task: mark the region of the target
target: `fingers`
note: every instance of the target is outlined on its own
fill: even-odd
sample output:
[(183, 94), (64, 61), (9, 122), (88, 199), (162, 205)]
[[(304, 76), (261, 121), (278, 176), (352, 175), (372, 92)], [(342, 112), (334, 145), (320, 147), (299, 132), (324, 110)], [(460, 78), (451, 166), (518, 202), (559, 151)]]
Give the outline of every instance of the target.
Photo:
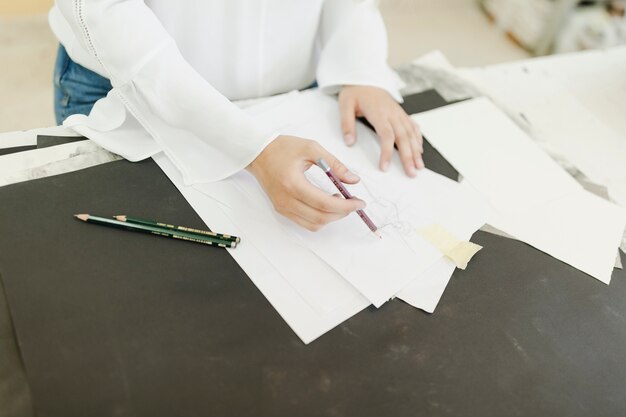
[(313, 142), (310, 152), (310, 157), (312, 162), (316, 162), (318, 158), (322, 157), (329, 165), (334, 174), (343, 182), (349, 184), (355, 184), (359, 182), (360, 178), (352, 172), (341, 162), (333, 155), (316, 142)]
[(387, 171), (393, 155), (395, 139), (395, 134), (392, 125), (385, 118), (377, 117), (370, 120), (379, 138), (381, 147), (381, 153), (379, 166), (382, 171)]
[(414, 149), (412, 145), (413, 137), (413, 132), (412, 128), (408, 129), (406, 124), (404, 118), (399, 118), (394, 121), (394, 126), (395, 140), (402, 163), (406, 174), (411, 177), (416, 177), (416, 162), (414, 154)]
[[(405, 172), (412, 177), (416, 175), (416, 170), (425, 167), (422, 157), (423, 149), (423, 140), (419, 127), (406, 113), (400, 105), (384, 90), (374, 86), (344, 86), (339, 96), (340, 107), (342, 118), (342, 128), (346, 139), (355, 131), (355, 116), (363, 115), (371, 123), (379, 137), (381, 146), (380, 169), (386, 171), (390, 164), (393, 154), (395, 144), (398, 150)], [(347, 142), (353, 143), (348, 139)]]
[(425, 167), (422, 156), (423, 152), (422, 151), (419, 143), (417, 139), (413, 138), (410, 141), (410, 145), (412, 153), (413, 161), (414, 164), (417, 169), (421, 169)]
[(324, 226), (320, 225), (314, 224), (307, 220), (301, 217), (294, 214), (290, 215), (285, 215), (297, 224), (302, 227), (310, 231), (315, 232), (319, 231)]
[(340, 196), (327, 194), (309, 182), (303, 173), (320, 158), (324, 158), (341, 182), (355, 183), (359, 181), (359, 177), (352, 173), (336, 158), (317, 143), (313, 141), (296, 137), (283, 135), (276, 138), (272, 143), (268, 145), (248, 168), (259, 182), (271, 200), (276, 211), (309, 230), (317, 230), (329, 223), (340, 219), (357, 210), (365, 207), (365, 203), (358, 199), (345, 199)]
[[(309, 230), (313, 231), (317, 231), (329, 223), (339, 220), (347, 216), (350, 213), (329, 213), (318, 210), (300, 201), (295, 201), (291, 208), (292, 217), (296, 223), (300, 224)], [(328, 196), (331, 198), (339, 198), (337, 197)]]
[(325, 193), (312, 184), (302, 176), (302, 181), (295, 182), (291, 188), (291, 195), (282, 195), (276, 198), (272, 199), (275, 209), (281, 214), (289, 218), (293, 221), (311, 231), (317, 231), (329, 223), (342, 219), (354, 211), (365, 207), (365, 202), (355, 198), (347, 200), (342, 197), (332, 196)]
[(422, 156), (423, 150), (423, 140), (418, 125), (403, 112), (395, 116), (379, 117), (373, 117), (369, 119), (379, 136), (381, 148), (380, 166), (381, 170), (386, 171), (392, 158), (394, 149), (394, 144), (397, 146), (400, 158), (402, 162), (404, 170), (408, 176), (413, 177), (416, 175), (416, 168), (420, 169), (424, 167)]
[(414, 120), (409, 118), (410, 129), (411, 128), (413, 132), (413, 137), (411, 143), (413, 150), (413, 154), (415, 158), (415, 164), (418, 169), (421, 169), (425, 167), (422, 156), (424, 151), (423, 146), (423, 138), (420, 127)]
[(356, 139), (356, 130), (355, 126), (356, 120), (356, 102), (351, 98), (340, 98), (339, 105), (340, 109), (341, 121), (341, 127), (344, 138), (346, 145), (351, 146), (355, 143)]
[(294, 193), (294, 197), (305, 204), (319, 211), (326, 213), (330, 213), (346, 215), (357, 210), (365, 208), (365, 202), (357, 198), (347, 199), (335, 197), (326, 193), (309, 182), (306, 178), (302, 177), (297, 183)]
[[(274, 201), (275, 208), (282, 214), (288, 217), (301, 226), (312, 231), (317, 231), (330, 222), (336, 221), (365, 206), (364, 202), (356, 198), (346, 199), (339, 195), (330, 195), (320, 189), (309, 182), (304, 175), (289, 178), (286, 194)], [(310, 163), (314, 163), (321, 157), (327, 162), (340, 181), (347, 183), (357, 183), (360, 178), (353, 173), (333, 155), (316, 142), (307, 140), (301, 156)]]
[(341, 219), (355, 211), (365, 207), (365, 203), (357, 198), (345, 199), (339, 195), (329, 195), (313, 185), (303, 177), (302, 181), (297, 181), (294, 188), (293, 198), (289, 203), (286, 213), (282, 213), (290, 218), (298, 224), (311, 231), (318, 231), (326, 225), (330, 223)]

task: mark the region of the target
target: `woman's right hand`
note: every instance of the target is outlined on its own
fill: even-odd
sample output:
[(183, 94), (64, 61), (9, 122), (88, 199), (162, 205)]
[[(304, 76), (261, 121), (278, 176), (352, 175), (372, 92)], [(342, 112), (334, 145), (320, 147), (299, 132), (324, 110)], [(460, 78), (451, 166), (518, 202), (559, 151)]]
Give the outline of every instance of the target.
[(352, 173), (336, 158), (315, 141), (292, 136), (279, 136), (264, 149), (261, 153), (247, 168), (257, 179), (271, 200), (276, 211), (303, 227), (311, 231), (317, 231), (327, 224), (340, 219), (357, 210), (365, 208), (365, 202), (357, 198), (345, 199), (341, 196), (329, 195), (309, 182), (303, 174), (320, 158), (324, 158), (338, 178), (343, 182), (349, 184), (355, 184), (359, 182), (359, 177)]

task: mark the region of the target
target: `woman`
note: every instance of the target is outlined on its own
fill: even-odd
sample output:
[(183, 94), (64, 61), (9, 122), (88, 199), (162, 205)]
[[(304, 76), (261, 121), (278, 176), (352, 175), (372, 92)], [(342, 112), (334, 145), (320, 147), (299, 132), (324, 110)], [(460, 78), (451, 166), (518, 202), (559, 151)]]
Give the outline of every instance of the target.
[(412, 176), (422, 167), (422, 140), (419, 130), (398, 104), (400, 81), (386, 64), (387, 46), (384, 24), (373, 1), (341, 0), (209, 0), (203, 1), (141, 0), (58, 0), (50, 13), (50, 23), (61, 44), (55, 75), (55, 108), (59, 122), (73, 114), (91, 114), (71, 117), (64, 123), (133, 162), (163, 151), (181, 171), (187, 183), (219, 180), (246, 168), (257, 178), (279, 212), (309, 230), (316, 230), (364, 206), (359, 199), (346, 200), (325, 194), (306, 180), (303, 173), (320, 157), (325, 158), (342, 181), (352, 184), (360, 180), (343, 165), (314, 141), (264, 131), (231, 101), (265, 96), (308, 87), (316, 81), (321, 90), (329, 94), (338, 94), (345, 142), (349, 147), (355, 143), (355, 117), (363, 116), (374, 126), (381, 143), (380, 169), (387, 170), (396, 144), (407, 175)]

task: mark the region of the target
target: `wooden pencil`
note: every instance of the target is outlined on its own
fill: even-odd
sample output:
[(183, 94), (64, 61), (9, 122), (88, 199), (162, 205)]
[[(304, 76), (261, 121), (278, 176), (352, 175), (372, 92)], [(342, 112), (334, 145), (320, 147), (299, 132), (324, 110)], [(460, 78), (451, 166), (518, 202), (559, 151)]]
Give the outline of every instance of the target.
[[(344, 198), (349, 199), (354, 198), (343, 184), (341, 180), (335, 175), (331, 168), (323, 158), (319, 158), (316, 163), (326, 174), (340, 192)], [(381, 238), (381, 234), (377, 227), (369, 217), (363, 210), (359, 209), (360, 210), (356, 210), (357, 215), (361, 218), (367, 227), (379, 238)]]
[(87, 214), (79, 214), (74, 216), (85, 222), (121, 229), (153, 234), (160, 236), (197, 243), (225, 248), (236, 248), (237, 242), (224, 240), (209, 236), (203, 236), (162, 228), (120, 221), (102, 217), (94, 216)]
[(159, 222), (123, 215), (118, 215), (114, 218), (119, 221), (126, 222), (154, 227), (167, 228), (165, 229), (175, 230), (187, 233), (212, 237), (227, 241), (239, 243), (241, 240), (239, 237), (226, 234), (217, 233), (209, 231), (196, 229)]

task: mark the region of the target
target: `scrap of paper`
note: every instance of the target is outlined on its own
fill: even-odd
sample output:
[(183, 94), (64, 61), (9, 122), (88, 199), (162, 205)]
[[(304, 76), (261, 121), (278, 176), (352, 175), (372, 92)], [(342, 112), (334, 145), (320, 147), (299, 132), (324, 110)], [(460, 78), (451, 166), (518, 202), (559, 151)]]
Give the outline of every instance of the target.
[(459, 268), (464, 270), (473, 256), (481, 250), (482, 246), (466, 241), (461, 241), (440, 224), (434, 224), (423, 228), (417, 229), (417, 233), (438, 249), (441, 253), (452, 261)]

